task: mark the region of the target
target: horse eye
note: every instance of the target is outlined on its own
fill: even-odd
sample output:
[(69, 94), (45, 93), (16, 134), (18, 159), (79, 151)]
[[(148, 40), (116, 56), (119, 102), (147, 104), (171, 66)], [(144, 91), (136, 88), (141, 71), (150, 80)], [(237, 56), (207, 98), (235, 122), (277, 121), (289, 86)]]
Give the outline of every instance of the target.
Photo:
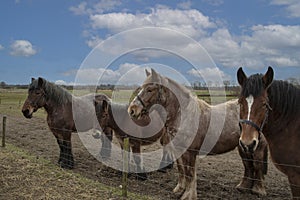
[(37, 95), (41, 94), (41, 92), (39, 91), (35, 91), (36, 96)]

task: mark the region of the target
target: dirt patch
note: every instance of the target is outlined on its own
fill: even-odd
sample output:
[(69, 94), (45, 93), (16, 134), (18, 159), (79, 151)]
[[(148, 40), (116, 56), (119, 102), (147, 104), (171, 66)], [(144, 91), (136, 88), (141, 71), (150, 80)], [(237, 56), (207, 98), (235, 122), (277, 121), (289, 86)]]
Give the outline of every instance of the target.
[[(240, 193), (234, 188), (239, 182), (243, 174), (243, 167), (239, 156), (237, 150), (221, 155), (207, 157), (203, 159), (198, 159), (197, 168), (197, 190), (199, 199), (290, 199), (291, 195), (287, 180), (285, 176), (277, 170), (269, 159), (268, 173), (265, 177), (265, 182), (267, 193), (267, 197), (259, 197), (255, 195), (247, 193)], [(54, 137), (50, 131), (44, 119), (34, 118), (30, 120), (20, 117), (16, 117), (8, 116), (7, 129), (7, 142), (28, 151), (37, 158), (41, 157), (48, 160), (52, 163), (56, 164), (58, 159), (59, 153), (58, 146)], [(105, 166), (99, 162), (92, 156), (88, 152), (82, 144), (77, 134), (73, 134), (72, 139), (73, 150), (75, 162), (75, 169), (71, 171), (78, 173), (87, 178), (116, 188), (121, 185), (121, 178), (117, 172)], [(129, 177), (129, 190), (133, 192), (148, 195), (158, 199), (178, 199), (178, 197), (171, 192), (176, 185), (178, 172), (176, 168), (165, 173), (155, 172), (150, 173), (148, 181), (142, 181), (137, 180), (133, 177)], [(26, 191), (26, 187), (19, 189)]]

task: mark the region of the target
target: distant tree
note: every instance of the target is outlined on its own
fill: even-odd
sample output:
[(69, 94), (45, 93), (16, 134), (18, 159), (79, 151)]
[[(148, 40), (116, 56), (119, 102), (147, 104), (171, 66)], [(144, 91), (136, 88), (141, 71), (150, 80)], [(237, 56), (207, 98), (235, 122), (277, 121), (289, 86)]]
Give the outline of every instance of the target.
[(0, 87), (3, 88), (8, 85), (3, 81), (1, 82), (0, 83)]

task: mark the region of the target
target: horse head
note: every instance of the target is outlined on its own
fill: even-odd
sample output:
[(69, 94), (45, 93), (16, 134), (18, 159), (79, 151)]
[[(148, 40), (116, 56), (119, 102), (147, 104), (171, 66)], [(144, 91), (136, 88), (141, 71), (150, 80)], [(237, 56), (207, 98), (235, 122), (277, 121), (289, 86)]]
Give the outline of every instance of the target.
[(31, 118), (33, 113), (37, 111), (39, 108), (43, 107), (46, 103), (46, 96), (44, 87), (46, 81), (42, 78), (38, 77), (40, 78), (36, 79), (32, 78), (32, 81), (30, 85), (29, 86), (27, 99), (26, 99), (22, 108), (23, 115), (27, 118)]
[(146, 70), (146, 73), (147, 77), (142, 86), (140, 90), (133, 100), (131, 102), (128, 108), (128, 112), (130, 116), (134, 119), (140, 119), (143, 114), (148, 113), (149, 113), (150, 108), (155, 104), (163, 104), (165, 100), (166, 93), (167, 91), (165, 86), (166, 86), (168, 80), (160, 75), (153, 69), (151, 69), (151, 73)]
[(241, 94), (239, 98), (240, 112), (240, 119), (239, 123), (241, 131), (239, 142), (240, 145), (245, 152), (254, 152), (256, 149), (260, 140), (260, 135), (262, 134), (263, 128), (267, 120), (270, 108), (268, 100), (268, 95), (267, 91), (273, 80), (274, 73), (273, 68), (269, 67), (267, 72), (263, 75), (257, 74), (247, 77), (241, 67), (237, 72), (237, 76), (238, 82), (241, 87)]
[(102, 98), (100, 99), (96, 97), (94, 100), (94, 102), (95, 110), (98, 121), (101, 128), (104, 129), (109, 125), (110, 116), (109, 114), (111, 107), (111, 106), (108, 99), (104, 99)]

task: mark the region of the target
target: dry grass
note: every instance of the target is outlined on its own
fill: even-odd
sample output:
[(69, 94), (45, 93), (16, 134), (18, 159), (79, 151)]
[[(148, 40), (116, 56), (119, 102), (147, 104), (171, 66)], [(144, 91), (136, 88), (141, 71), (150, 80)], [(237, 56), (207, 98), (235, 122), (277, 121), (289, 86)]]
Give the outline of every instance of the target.
[[(64, 170), (50, 163), (49, 161), (29, 155), (28, 153), (11, 145), (7, 145), (6, 148), (0, 147), (0, 199), (122, 199), (121, 194), (121, 188), (113, 188), (92, 180), (83, 177), (68, 170)], [(151, 199), (148, 197), (129, 193), (129, 199)]]

